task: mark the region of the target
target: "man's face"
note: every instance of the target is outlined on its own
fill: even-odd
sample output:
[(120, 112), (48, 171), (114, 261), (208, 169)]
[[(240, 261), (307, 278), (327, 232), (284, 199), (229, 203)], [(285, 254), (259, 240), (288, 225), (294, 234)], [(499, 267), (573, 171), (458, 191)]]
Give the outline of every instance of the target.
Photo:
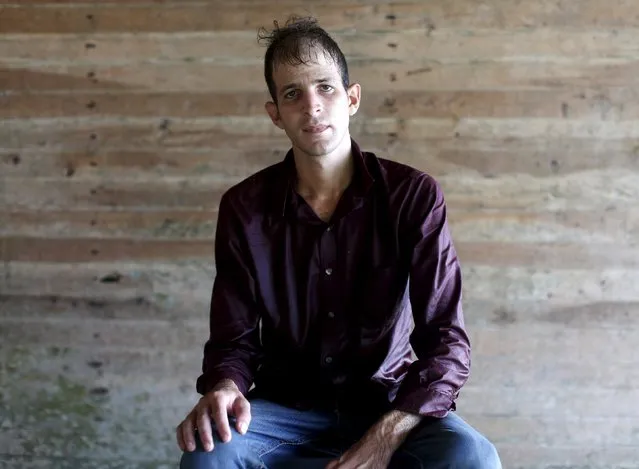
[[(294, 148), (310, 156), (320, 156), (329, 154), (342, 145), (350, 147), (349, 119), (358, 109), (360, 97), (360, 88), (358, 84), (350, 85), (348, 91), (344, 89), (338, 67), (332, 59), (321, 52), (312, 55), (313, 60), (298, 65), (278, 64), (274, 67), (273, 77), (276, 88), (278, 105), (267, 103), (266, 108), (275, 125), (284, 130), (291, 141)], [(347, 135), (349, 139), (345, 142)]]

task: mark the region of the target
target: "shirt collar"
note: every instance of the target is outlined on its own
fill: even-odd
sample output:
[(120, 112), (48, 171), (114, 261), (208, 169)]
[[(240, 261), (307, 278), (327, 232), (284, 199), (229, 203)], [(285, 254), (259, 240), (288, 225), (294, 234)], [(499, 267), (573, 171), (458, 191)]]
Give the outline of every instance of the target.
[[(367, 155), (362, 152), (358, 144), (351, 138), (351, 151), (354, 163), (354, 172), (351, 187), (355, 196), (360, 197), (365, 197), (375, 181), (371, 173), (367, 160)], [(293, 149), (291, 148), (287, 153), (282, 163), (283, 165), (282, 178), (280, 181), (281, 195), (275, 198), (278, 203), (278, 212), (283, 216), (286, 214), (286, 210), (291, 200), (291, 197), (295, 187), (296, 176), (297, 178)]]

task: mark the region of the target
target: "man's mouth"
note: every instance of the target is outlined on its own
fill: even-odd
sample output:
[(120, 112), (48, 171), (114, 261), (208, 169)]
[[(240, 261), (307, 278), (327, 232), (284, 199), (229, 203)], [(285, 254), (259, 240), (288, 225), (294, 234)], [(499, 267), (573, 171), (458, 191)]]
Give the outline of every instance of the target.
[(327, 129), (330, 126), (326, 125), (315, 125), (313, 126), (307, 126), (302, 129), (305, 132), (316, 134), (320, 133)]

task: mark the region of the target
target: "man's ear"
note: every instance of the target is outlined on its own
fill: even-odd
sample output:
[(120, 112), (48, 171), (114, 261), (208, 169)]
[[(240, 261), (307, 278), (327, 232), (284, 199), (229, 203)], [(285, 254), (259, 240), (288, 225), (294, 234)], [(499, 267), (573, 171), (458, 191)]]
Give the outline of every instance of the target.
[(349, 103), (349, 115), (351, 116), (355, 115), (358, 110), (361, 102), (361, 85), (357, 83), (353, 83), (348, 87), (347, 92)]
[(273, 101), (269, 101), (265, 103), (265, 108), (268, 114), (272, 121), (278, 128), (283, 129), (279, 112), (277, 105)]

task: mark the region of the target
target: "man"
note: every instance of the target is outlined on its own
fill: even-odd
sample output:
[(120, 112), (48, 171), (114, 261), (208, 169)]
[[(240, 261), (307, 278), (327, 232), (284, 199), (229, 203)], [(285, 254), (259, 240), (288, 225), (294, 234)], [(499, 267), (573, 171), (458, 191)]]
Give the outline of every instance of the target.
[(469, 376), (470, 348), (462, 313), (460, 268), (446, 222), (446, 209), (440, 186), (425, 173), (362, 151), (349, 134), (349, 119), (359, 110), (361, 85), (349, 82), (347, 64), (338, 46), (314, 19), (297, 19), (263, 37), (270, 43), (265, 56), (265, 77), (272, 99), (265, 107), (274, 124), (285, 131), (293, 146), (283, 161), (260, 171), (228, 190), (221, 198), (215, 245), (217, 272), (211, 300), (210, 337), (204, 348), (203, 372), (196, 385), (203, 397), (176, 430), (184, 469), (290, 467), (340, 469), (422, 468), (495, 469), (501, 467), (495, 447), (454, 413), (456, 397)]

